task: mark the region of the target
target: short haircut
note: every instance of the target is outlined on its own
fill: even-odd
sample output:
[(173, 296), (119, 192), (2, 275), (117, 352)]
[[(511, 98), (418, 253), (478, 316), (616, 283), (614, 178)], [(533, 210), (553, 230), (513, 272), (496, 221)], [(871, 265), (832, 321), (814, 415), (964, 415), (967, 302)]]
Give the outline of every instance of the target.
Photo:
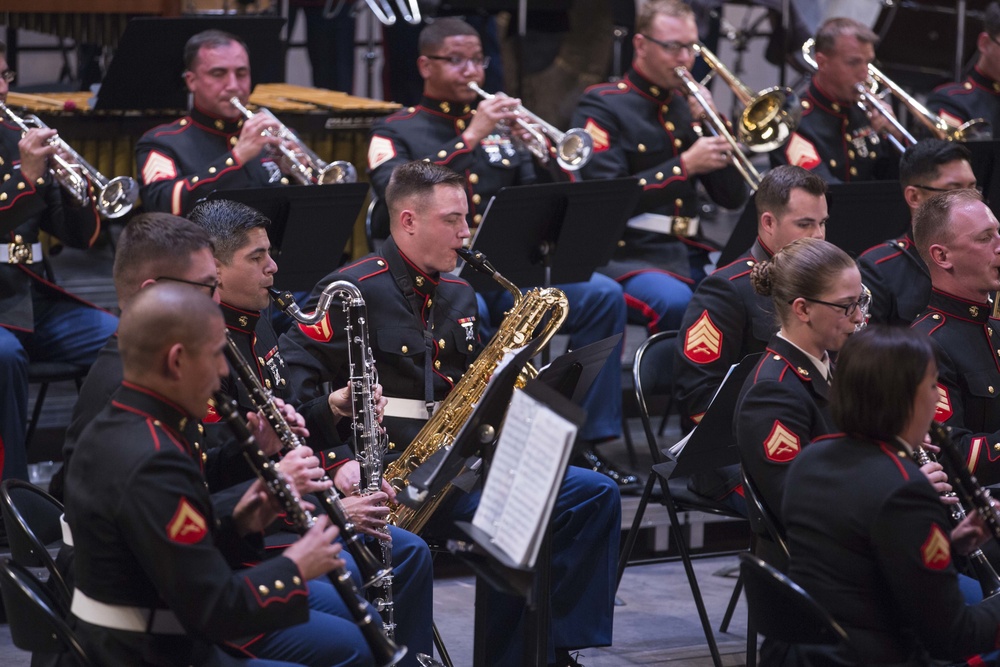
[(460, 18), (452, 17), (445, 17), (428, 24), (419, 34), (418, 43), (418, 54), (423, 55), (434, 55), (441, 47), (447, 37), (460, 36), (473, 36), (480, 38), (479, 33), (469, 24)]
[(149, 212), (134, 216), (123, 229), (117, 244), (113, 270), (114, 283), (120, 305), (129, 302), (138, 291), (144, 281), (164, 276), (174, 276), (186, 270), (195, 252), (204, 249), (213, 250), (211, 238), (205, 230), (184, 218), (161, 212)]
[(932, 179), (937, 177), (940, 166), (956, 161), (963, 160), (971, 164), (972, 154), (963, 143), (933, 138), (927, 138), (919, 141), (904, 152), (899, 162), (899, 180), (904, 187), (918, 183), (925, 179)]
[(230, 264), (235, 253), (246, 244), (251, 230), (260, 227), (267, 228), (272, 223), (269, 219), (254, 208), (238, 202), (220, 199), (203, 201), (197, 204), (188, 215), (190, 220), (208, 232), (214, 244), (216, 259), (226, 265)]
[(815, 39), (815, 52), (829, 55), (834, 51), (837, 37), (844, 36), (854, 37), (863, 44), (875, 45), (879, 37), (868, 27), (853, 19), (843, 17), (829, 18), (819, 27)]
[(983, 31), (992, 37), (996, 37), (1000, 36), (1000, 3), (995, 2), (991, 2), (984, 11), (983, 26)]
[(691, 7), (680, 0), (650, 0), (642, 4), (637, 14), (635, 30), (637, 34), (645, 34), (650, 30), (657, 14), (678, 18), (694, 18), (694, 13)]
[(153, 285), (137, 294), (119, 320), (118, 338), (124, 371), (128, 380), (159, 371), (160, 355), (171, 346), (178, 343), (191, 347), (197, 347), (208, 342), (210, 328), (205, 325), (213, 317), (223, 318), (219, 306), (201, 290), (187, 285), (163, 282)]
[(458, 173), (448, 168), (425, 161), (420, 160), (401, 164), (393, 170), (385, 192), (386, 204), (390, 214), (390, 224), (395, 225), (398, 214), (406, 201), (417, 198), (422, 201), (434, 191), (435, 186), (442, 185), (464, 189), (465, 179)]
[(791, 313), (791, 302), (798, 298), (818, 299), (842, 271), (856, 266), (850, 256), (840, 248), (824, 240), (813, 238), (801, 238), (790, 243), (768, 260), (755, 264), (751, 271), (751, 283), (758, 294), (772, 297), (779, 326), (783, 325)]
[(913, 224), (914, 241), (918, 252), (928, 266), (932, 265), (928, 252), (930, 245), (950, 242), (954, 236), (950, 224), (951, 212), (960, 206), (970, 203), (983, 201), (982, 195), (976, 190), (966, 189), (961, 189), (941, 193), (937, 193), (923, 202), (914, 215)]
[(765, 211), (769, 211), (778, 218), (785, 212), (793, 189), (799, 188), (815, 196), (824, 196), (827, 191), (827, 184), (821, 177), (800, 167), (792, 165), (782, 165), (772, 169), (765, 174), (754, 198), (758, 221)]
[(195, 68), (200, 48), (207, 48), (212, 49), (222, 47), (234, 42), (239, 44), (249, 53), (246, 43), (239, 37), (231, 33), (214, 29), (210, 29), (195, 34), (186, 42), (183, 53), (184, 69), (191, 72)]
[(888, 441), (901, 434), (912, 415), (917, 388), (924, 377), (929, 364), (936, 360), (933, 344), (925, 333), (905, 327), (874, 325), (850, 337), (839, 353), (831, 391), (831, 414), (838, 428), (850, 435)]

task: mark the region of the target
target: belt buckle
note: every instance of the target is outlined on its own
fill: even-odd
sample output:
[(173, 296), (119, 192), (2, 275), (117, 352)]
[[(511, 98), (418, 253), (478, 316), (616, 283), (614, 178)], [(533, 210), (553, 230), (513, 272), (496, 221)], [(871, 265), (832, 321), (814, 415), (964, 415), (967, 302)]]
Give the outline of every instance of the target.
[(33, 264), (32, 248), (30, 244), (12, 242), (8, 244), (8, 264)]
[(692, 219), (690, 217), (680, 216), (674, 216), (671, 222), (671, 233), (676, 236), (688, 237), (692, 235), (690, 228)]

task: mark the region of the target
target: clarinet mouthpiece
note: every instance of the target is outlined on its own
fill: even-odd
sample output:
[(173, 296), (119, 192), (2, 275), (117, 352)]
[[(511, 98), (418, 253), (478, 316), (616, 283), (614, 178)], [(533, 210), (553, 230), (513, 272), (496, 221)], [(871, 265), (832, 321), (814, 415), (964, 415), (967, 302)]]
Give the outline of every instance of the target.
[(464, 261), (480, 272), (492, 277), (497, 271), (481, 251), (476, 251), (466, 248), (460, 248), (455, 251)]
[(282, 291), (272, 288), (267, 288), (272, 299), (280, 310), (284, 311), (295, 304), (294, 295), (289, 291)]

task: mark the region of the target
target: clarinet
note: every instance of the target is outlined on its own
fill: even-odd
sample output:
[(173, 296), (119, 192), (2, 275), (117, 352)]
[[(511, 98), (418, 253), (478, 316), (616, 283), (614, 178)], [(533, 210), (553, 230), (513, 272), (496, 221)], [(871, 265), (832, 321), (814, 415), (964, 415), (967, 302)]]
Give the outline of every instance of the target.
[[(984, 598), (988, 598), (1000, 592), (1000, 578), (981, 549), (977, 549), (966, 556), (980, 584)], [(937, 460), (934, 455), (921, 447), (917, 447), (913, 453), (913, 457), (918, 466), (922, 467)], [(953, 521), (956, 525), (966, 518), (966, 512), (962, 502), (948, 505)], [(947, 433), (941, 425), (935, 422), (931, 429), (931, 440), (938, 446), (945, 450), (937, 439), (943, 436), (947, 440)], [(957, 497), (957, 493), (953, 491), (942, 495), (942, 497)], [(935, 426), (940, 429), (942, 433), (934, 434)], [(963, 464), (962, 469), (967, 470)]]
[[(221, 391), (215, 394), (216, 410), (225, 420), (241, 444), (242, 451), (259, 478), (282, 507), (297, 529), (305, 533), (313, 525), (314, 519), (311, 514), (301, 503), (297, 495), (288, 482), (281, 474), (276, 465), (258, 448), (246, 422), (241, 418), (235, 401)], [(329, 579), (348, 608), (362, 633), (379, 667), (388, 667), (396, 664), (407, 652), (406, 646), (398, 646), (384, 634), (368, 611), (367, 606), (354, 585), (349, 572), (342, 566), (328, 573)]]
[[(377, 584), (391, 575), (391, 568), (383, 567), (363, 542), (363, 538), (349, 518), (335, 490), (332, 486), (315, 494), (321, 506), (333, 524), (337, 526), (348, 550), (354, 558), (359, 570), (365, 588)], [(284, 451), (289, 451), (303, 444), (298, 435), (294, 433), (279, 409), (275, 406), (272, 394), (262, 385), (256, 373), (239, 350), (232, 338), (227, 331), (227, 343), (225, 353), (230, 364), (236, 370), (237, 376), (247, 391), (255, 408), (263, 414), (282, 442)], [(326, 481), (330, 478), (325, 475), (321, 481)]]
[[(361, 496), (370, 495), (381, 490), (385, 456), (388, 450), (388, 436), (378, 423), (374, 387), (377, 383), (377, 372), (369, 342), (366, 306), (359, 289), (348, 281), (334, 281), (327, 286), (320, 295), (316, 310), (307, 316), (299, 308), (290, 293), (270, 290), (274, 301), (281, 310), (297, 321), (306, 324), (313, 324), (322, 320), (329, 311), (335, 296), (342, 295), (342, 306), (346, 316), (345, 330), (347, 343), (349, 379), (352, 401), (352, 419), (351, 428), (354, 434), (361, 476), (358, 491)], [(395, 637), (394, 606), (392, 592), (393, 576), (389, 574), (369, 590), (369, 599), (382, 616), (387, 637)], [(390, 539), (380, 539), (382, 566), (391, 572), (392, 544)], [(387, 536), (389, 531), (387, 526), (381, 529)]]

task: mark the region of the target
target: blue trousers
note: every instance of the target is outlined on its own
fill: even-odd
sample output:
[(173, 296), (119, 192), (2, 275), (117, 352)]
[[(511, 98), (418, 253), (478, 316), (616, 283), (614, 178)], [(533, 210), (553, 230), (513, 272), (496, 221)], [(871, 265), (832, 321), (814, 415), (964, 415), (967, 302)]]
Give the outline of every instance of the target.
[[(617, 560), (621, 522), (621, 506), (618, 488), (610, 478), (590, 470), (569, 466), (557, 497), (552, 516), (552, 554), (550, 566), (550, 617), (548, 662), (555, 661), (555, 648), (570, 649), (611, 645)], [(489, 627), (486, 643), (489, 651), (488, 664), (505, 666), (526, 664), (523, 641), (525, 600), (490, 589), (487, 600), (477, 599), (476, 604), (489, 611)], [(457, 493), (450, 510), (435, 518), (428, 530), (447, 530), (445, 519), (471, 521), (481, 495), (477, 491), (470, 494)]]
[(679, 328), (687, 305), (692, 296), (692, 289), (686, 284), (666, 272), (651, 270), (633, 275), (621, 282), (628, 308), (628, 317), (630, 322), (646, 326), (650, 335), (662, 331), (675, 330)]
[[(621, 287), (614, 280), (595, 272), (589, 281), (555, 286), (566, 293), (569, 304), (569, 316), (560, 331), (570, 335), (569, 348), (575, 349), (624, 331), (626, 316), (626, 308)], [(619, 436), (621, 432), (621, 367), (622, 343), (621, 340), (611, 353), (581, 405), (587, 411), (587, 419), (580, 433), (581, 439), (600, 440)], [(503, 313), (511, 308), (514, 299), (506, 290), (477, 294), (479, 303), (480, 333), (485, 341), (492, 336), (503, 317)]]
[(29, 333), (0, 328), (0, 467), (3, 479), (11, 478), (28, 479), (25, 436), (27, 427), (28, 381), (28, 359), (35, 361), (59, 361), (88, 365), (94, 361), (99, 350), (116, 330), (118, 322), (117, 317), (67, 298), (62, 298), (41, 290), (36, 290), (33, 299), (35, 332)]

